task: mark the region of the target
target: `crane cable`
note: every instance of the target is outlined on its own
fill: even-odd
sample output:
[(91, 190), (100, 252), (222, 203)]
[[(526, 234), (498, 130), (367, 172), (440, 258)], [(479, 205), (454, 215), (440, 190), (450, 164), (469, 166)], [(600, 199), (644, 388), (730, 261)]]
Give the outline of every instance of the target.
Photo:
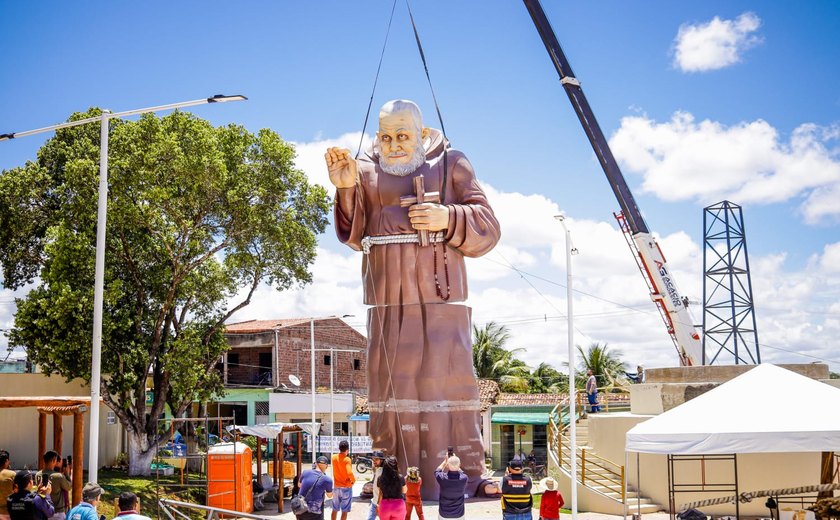
[(372, 105), (379, 77), (383, 60), (389, 37), (397, 0), (394, 0), (387, 27), (385, 38), (381, 52), (370, 98), (360, 137), (359, 145), (354, 159), (358, 159), (362, 149), (362, 145), (366, 129), (369, 119), (370, 112)]
[[(371, 280), (374, 303), (373, 312), (377, 319), (379, 331), (379, 341), (377, 346), (381, 351), (381, 355), (384, 356), (388, 379), (388, 385), (393, 401), (399, 439), (399, 444), (402, 449), (404, 459), (408, 463), (408, 456), (403, 435), (399, 404), (393, 382), (393, 375), (391, 360), (385, 347), (385, 319), (386, 313), (377, 311), (380, 307), (377, 297), (376, 277), (368, 271), (366, 277)], [(447, 179), (447, 153), (448, 143), (440, 109), (434, 91), (421, 41), (411, 9), (409, 0), (405, 0), (418, 49), (434, 102), (440, 125), (444, 143), (442, 184), (440, 190), (440, 204), (445, 203), (445, 191)], [(394, 1), (378, 68), (376, 74), (363, 128), (361, 139), (363, 139), (368, 121), (385, 51), (387, 44), (397, 0)], [(361, 151), (361, 141), (357, 151), (356, 159)], [(369, 271), (371, 262), (366, 262)], [(383, 404), (383, 415), (387, 412)], [(393, 354), (396, 361), (396, 347)], [(386, 398), (383, 403), (390, 399)], [(421, 141), (420, 146), (424, 146)]]
[[(440, 203), (443, 204), (445, 200), (448, 171), (448, 150), (449, 146), (441, 111), (436, 97), (423, 47), (410, 5), (410, 1), (406, 0), (406, 5), (418, 50), (433, 100), (441, 129), (444, 144), (442, 181), (440, 191)], [(397, 0), (394, 0), (387, 27), (385, 39), (383, 44), (365, 117), (359, 143), (355, 156), (357, 160), (361, 152), (365, 133), (369, 119), (370, 113), (388, 42)]]

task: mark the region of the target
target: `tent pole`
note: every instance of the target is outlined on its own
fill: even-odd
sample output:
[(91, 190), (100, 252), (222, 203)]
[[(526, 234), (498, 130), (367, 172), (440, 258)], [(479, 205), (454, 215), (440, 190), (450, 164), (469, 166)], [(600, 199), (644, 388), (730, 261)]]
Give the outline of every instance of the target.
[(639, 515), (639, 519), (641, 519), (641, 510), (640, 495), (641, 491), (640, 474), (640, 456), (639, 452), (636, 452), (637, 479), (637, 514)]
[(669, 505), (669, 515), (671, 520), (675, 520), (675, 502), (673, 482), (673, 455), (669, 453), (667, 456), (667, 469), (668, 483)]
[(734, 471), (735, 483), (735, 491), (736, 499), (735, 503), (736, 509), (736, 519), (740, 520), (740, 507), (738, 477), (737, 452), (733, 456)]

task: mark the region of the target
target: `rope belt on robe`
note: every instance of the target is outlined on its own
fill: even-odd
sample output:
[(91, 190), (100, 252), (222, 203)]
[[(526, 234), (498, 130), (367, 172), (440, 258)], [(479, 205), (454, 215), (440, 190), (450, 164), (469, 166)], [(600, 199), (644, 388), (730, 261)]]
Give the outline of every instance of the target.
[[(374, 236), (365, 236), (361, 241), (362, 249), (364, 254), (370, 254), (371, 247), (376, 245), (399, 244), (419, 243), (419, 236), (416, 232), (409, 234), (382, 235)], [(445, 241), (443, 232), (429, 232), (429, 239), (430, 243), (441, 243)]]

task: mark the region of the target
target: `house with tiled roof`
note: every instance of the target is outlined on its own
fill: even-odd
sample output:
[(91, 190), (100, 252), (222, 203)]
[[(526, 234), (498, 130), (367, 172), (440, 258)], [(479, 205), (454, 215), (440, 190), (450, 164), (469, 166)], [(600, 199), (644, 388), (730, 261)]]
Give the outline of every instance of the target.
[(316, 420), (328, 425), (332, 416), (335, 433), (348, 432), (350, 426), (348, 418), (354, 412), (356, 392), (366, 392), (366, 338), (339, 317), (324, 318), (281, 318), (265, 320), (252, 320), (227, 324), (225, 334), (230, 347), (217, 366), (225, 386), (225, 396), (217, 399), (209, 410), (219, 416), (235, 417), (237, 424), (250, 425), (277, 421), (290, 422), (311, 420), (313, 396), (311, 390), (314, 377)]
[(489, 412), (491, 424), (491, 448), (492, 468), (501, 469), (516, 455), (520, 453), (528, 454), (533, 450), (539, 464), (544, 464), (547, 459), (547, 432), (550, 412), (561, 402), (566, 400), (566, 394), (531, 394), (499, 393)]

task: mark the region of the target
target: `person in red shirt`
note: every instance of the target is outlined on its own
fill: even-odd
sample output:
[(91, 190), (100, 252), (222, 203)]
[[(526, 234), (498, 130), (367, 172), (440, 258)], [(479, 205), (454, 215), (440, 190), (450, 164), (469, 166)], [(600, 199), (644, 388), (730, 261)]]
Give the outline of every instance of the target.
[(408, 468), (406, 483), (407, 488), (406, 495), (406, 513), (405, 520), (410, 520), (412, 512), (412, 510), (416, 510), (419, 520), (424, 520), (420, 490), (422, 485), (422, 479), (419, 474), (419, 468), (413, 466)]
[(557, 488), (558, 486), (556, 480), (551, 477), (546, 477), (541, 483), (545, 490), (541, 499), (539, 517), (540, 520), (558, 520), (560, 517), (560, 509), (564, 504), (564, 499)]

